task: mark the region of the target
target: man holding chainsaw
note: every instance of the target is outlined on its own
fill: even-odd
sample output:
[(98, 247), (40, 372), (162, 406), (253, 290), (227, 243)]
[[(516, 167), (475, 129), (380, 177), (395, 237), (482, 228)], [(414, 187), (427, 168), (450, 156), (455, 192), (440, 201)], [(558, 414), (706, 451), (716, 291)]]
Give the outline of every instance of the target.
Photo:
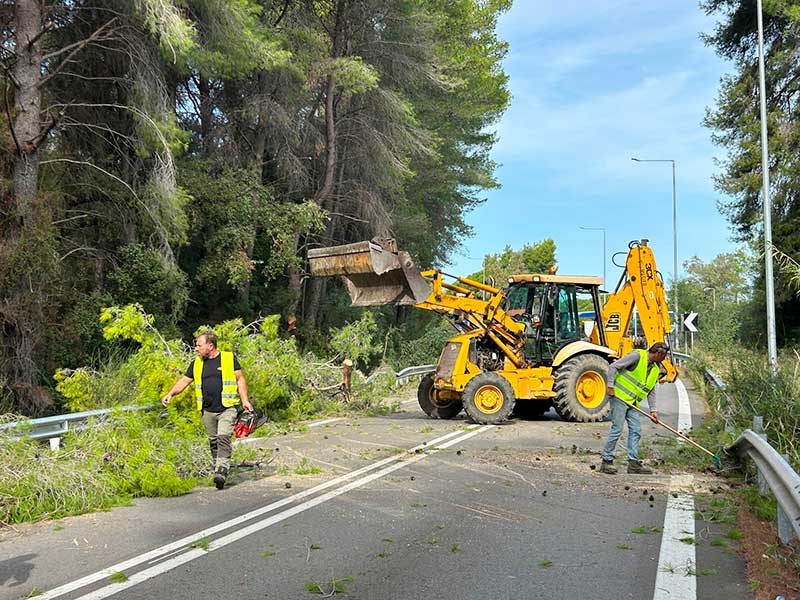
[(646, 398), (650, 409), (650, 418), (654, 423), (658, 423), (658, 414), (656, 408), (655, 387), (661, 375), (661, 364), (667, 357), (669, 349), (665, 343), (657, 342), (647, 350), (634, 350), (616, 361), (609, 366), (607, 378), (607, 391), (612, 406), (611, 415), (612, 425), (603, 451), (600, 472), (610, 474), (617, 474), (617, 469), (613, 464), (615, 449), (626, 421), (628, 425), (628, 441), (627, 446), (628, 462), (627, 473), (632, 474), (651, 474), (652, 470), (641, 463), (638, 454), (638, 446), (641, 435), (641, 428), (637, 411), (640, 401)]
[(162, 399), (162, 405), (167, 406), (173, 396), (181, 393), (194, 380), (196, 406), (202, 413), (202, 422), (207, 432), (214, 466), (214, 482), (217, 489), (223, 489), (227, 478), (232, 452), (231, 440), (240, 402), (246, 412), (253, 412), (253, 408), (248, 399), (247, 384), (237, 358), (232, 352), (222, 352), (217, 349), (217, 335), (208, 329), (196, 338), (195, 345), (197, 356), (189, 366), (184, 376), (179, 379)]

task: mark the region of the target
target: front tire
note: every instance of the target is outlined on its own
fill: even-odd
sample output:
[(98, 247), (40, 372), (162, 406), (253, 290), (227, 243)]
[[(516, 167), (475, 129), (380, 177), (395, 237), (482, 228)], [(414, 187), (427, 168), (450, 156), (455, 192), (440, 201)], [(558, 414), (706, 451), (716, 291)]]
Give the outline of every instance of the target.
[(495, 424), (507, 420), (513, 411), (515, 403), (515, 394), (512, 386), (505, 378), (495, 372), (485, 372), (479, 374), (470, 380), (465, 387), (463, 394), (463, 404), (465, 412), (475, 422), (481, 424)]
[(582, 354), (570, 358), (557, 368), (555, 374), (554, 390), (556, 394), (553, 402), (555, 410), (563, 420), (582, 422), (595, 422), (603, 420), (608, 414), (611, 408), (606, 392), (607, 388), (606, 384), (608, 364), (602, 357), (592, 354)]
[(460, 398), (445, 398), (434, 386), (434, 375), (430, 373), (424, 376), (421, 380), (417, 392), (419, 405), (426, 414), (432, 418), (437, 419), (451, 419), (457, 416), (462, 410), (462, 404)]

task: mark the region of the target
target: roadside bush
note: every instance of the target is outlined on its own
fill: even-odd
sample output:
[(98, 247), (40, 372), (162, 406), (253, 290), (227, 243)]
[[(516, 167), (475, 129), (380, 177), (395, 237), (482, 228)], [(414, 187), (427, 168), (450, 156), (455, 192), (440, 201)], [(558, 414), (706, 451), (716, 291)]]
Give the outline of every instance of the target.
[(710, 368), (721, 377), (727, 387), (725, 393), (709, 390), (712, 405), (720, 407), (715, 416), (720, 428), (725, 427), (730, 431), (729, 438), (734, 438), (744, 430), (752, 427), (753, 416), (763, 416), (764, 428), (770, 442), (780, 453), (787, 454), (795, 468), (800, 465), (800, 376), (797, 371), (800, 357), (795, 349), (782, 349), (778, 361), (779, 369), (776, 377), (772, 378), (764, 352), (729, 344), (712, 352), (701, 346), (695, 350), (690, 367), (696, 380), (703, 382), (705, 368)]
[[(63, 450), (53, 453), (42, 449), (40, 442), (0, 437), (0, 523), (15, 523), (61, 517), (123, 504), (142, 496), (171, 496), (186, 493), (198, 484), (209, 461), (207, 442), (193, 396), (192, 385), (163, 411), (114, 412), (81, 431), (69, 433), (63, 440)], [(274, 421), (292, 421), (341, 410), (353, 410), (370, 413), (388, 410), (384, 400), (395, 384), (391, 368), (383, 368), (368, 385), (362, 372), (354, 371), (352, 392), (346, 405), (341, 391), (342, 369), (337, 363), (343, 354), (357, 361), (376, 353), (373, 335), (376, 327), (371, 315), (333, 332), (334, 346), (341, 356), (327, 361), (298, 351), (295, 340), (278, 337), (279, 315), (273, 315), (248, 325), (234, 319), (215, 326), (220, 349), (236, 352), (246, 376), (251, 400), (260, 412), (267, 412)], [(181, 340), (166, 340), (154, 325), (154, 318), (137, 305), (104, 308), (101, 315), (104, 339), (130, 345), (130, 351), (98, 368), (60, 369), (55, 375), (58, 390), (72, 411), (156, 403), (187, 368), (195, 355)], [(257, 456), (258, 450), (238, 446), (234, 453), (238, 460)], [(276, 428), (263, 428), (257, 433), (267, 435)]]
[(200, 469), (209, 462), (204, 433), (188, 419), (162, 419), (154, 412), (116, 413), (101, 421), (93, 421), (85, 430), (69, 433), (63, 440), (63, 449), (55, 452), (44, 449), (40, 443), (27, 439), (17, 440), (3, 439), (0, 448), (0, 521), (8, 524), (57, 518), (128, 503), (131, 498), (143, 496), (171, 496), (186, 493), (197, 485)]

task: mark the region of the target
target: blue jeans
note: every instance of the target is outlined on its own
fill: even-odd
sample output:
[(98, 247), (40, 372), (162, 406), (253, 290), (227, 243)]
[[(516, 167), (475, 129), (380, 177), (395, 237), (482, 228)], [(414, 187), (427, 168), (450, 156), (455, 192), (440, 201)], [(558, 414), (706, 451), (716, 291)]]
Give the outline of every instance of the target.
[(641, 436), (641, 429), (639, 413), (628, 404), (616, 397), (611, 400), (612, 405), (611, 416), (612, 423), (608, 438), (602, 454), (602, 460), (609, 462), (613, 461), (615, 449), (622, 432), (625, 421), (628, 425), (628, 433), (627, 452), (629, 461), (638, 461), (638, 447)]

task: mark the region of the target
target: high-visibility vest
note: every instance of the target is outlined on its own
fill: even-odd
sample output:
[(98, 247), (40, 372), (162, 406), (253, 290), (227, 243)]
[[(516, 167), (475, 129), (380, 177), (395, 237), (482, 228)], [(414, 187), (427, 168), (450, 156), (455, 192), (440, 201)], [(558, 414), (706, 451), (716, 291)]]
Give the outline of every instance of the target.
[(639, 357), (638, 363), (633, 370), (621, 369), (617, 372), (614, 382), (615, 397), (638, 407), (641, 400), (645, 399), (650, 391), (654, 388), (658, 381), (660, 370), (659, 364), (655, 363), (648, 369), (647, 350), (637, 350)]
[[(235, 406), (239, 403), (238, 385), (236, 380), (234, 368), (233, 353), (220, 350), (222, 379), (222, 393), (221, 397), (222, 405), (227, 408)], [(196, 357), (193, 366), (193, 376), (195, 388), (195, 394), (197, 405), (197, 410), (202, 410), (203, 406), (202, 379), (203, 364), (204, 362), (200, 357)]]

